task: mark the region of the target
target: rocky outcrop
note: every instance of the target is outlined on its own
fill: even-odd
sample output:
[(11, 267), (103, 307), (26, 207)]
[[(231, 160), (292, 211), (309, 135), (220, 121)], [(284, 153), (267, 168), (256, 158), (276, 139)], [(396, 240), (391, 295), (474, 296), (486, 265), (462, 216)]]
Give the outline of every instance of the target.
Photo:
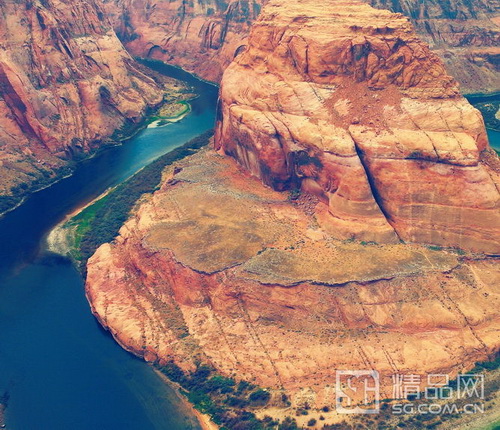
[(462, 91), (470, 93), (496, 91), (500, 88), (500, 4), (496, 1), (486, 0), (478, 1), (456, 0), (449, 1), (427, 0), (423, 2), (415, 0), (406, 1), (370, 0), (372, 6), (403, 13), (410, 18), (419, 36), (430, 45), (431, 49), (442, 58), (448, 71), (460, 82)]
[(407, 18), (354, 1), (331, 0), (324, 4), (303, 0), (274, 0), (269, 2), (252, 28), (247, 47), (226, 70), (222, 81), (219, 114), (215, 138), (217, 150), (236, 158), (246, 169), (277, 190), (298, 188), (315, 195), (328, 206), (329, 215), (319, 219), (337, 237), (392, 243), (400, 240), (461, 247), (489, 253), (499, 253), (500, 206), (498, 169), (483, 160), (489, 149), (481, 115), (459, 93), (456, 81), (446, 73), (443, 63), (415, 35)]
[(0, 3), (0, 194), (21, 193), (35, 183), (48, 182), (61, 167), (71, 160), (96, 148), (126, 121), (130, 123), (137, 122), (148, 107), (159, 103), (163, 98), (163, 88), (144, 73), (125, 50), (105, 16), (94, 0), (63, 2), (58, 0), (30, 1), (7, 0)]
[[(255, 19), (266, 0), (231, 0), (227, 2), (210, 1), (206, 2), (195, 0), (191, 2), (177, 1), (125, 0), (102, 0), (109, 16), (111, 16), (118, 33), (130, 51), (141, 57), (150, 57), (179, 65), (209, 80), (219, 81), (223, 71), (246, 44), (251, 22)], [(410, 17), (420, 37), (431, 45), (444, 61), (449, 72), (460, 82), (463, 91), (472, 92), (497, 91), (500, 87), (499, 59), (500, 51), (500, 34), (499, 30), (500, 12), (497, 2), (489, 1), (470, 2), (462, 0), (446, 1), (405, 1), (369, 0), (373, 6), (402, 13)]]
[(336, 402), (331, 388), (338, 369), (375, 369), (382, 374), (383, 397), (391, 397), (392, 374), (454, 374), (494, 355), (500, 348), (498, 305), (499, 267), (496, 257), (400, 241), (456, 245), (489, 253), (498, 253), (498, 159), (488, 148), (483, 122), (478, 112), (460, 96), (455, 80), (446, 74), (442, 61), (417, 39), (406, 17), (353, 1), (270, 0), (253, 26), (247, 46), (226, 70), (222, 82), (215, 146), (183, 160), (166, 170), (160, 190), (142, 200), (114, 242), (102, 245), (87, 263), (86, 293), (96, 317), (124, 347), (149, 361), (164, 363), (172, 360), (187, 372), (206, 362), (223, 375), (251, 381), (291, 400), (292, 406), (322, 407)]
[(177, 163), (166, 172), (163, 187), (146, 200), (123, 227), (114, 243), (102, 245), (89, 261), (86, 291), (94, 313), (123, 346), (147, 360), (163, 362), (173, 360), (185, 370), (193, 370), (196, 362), (210, 363), (222, 374), (244, 379), (286, 393), (295, 407), (307, 401), (312, 408), (335, 404), (335, 396), (331, 389), (337, 369), (376, 369), (383, 375), (383, 399), (392, 395), (390, 374), (454, 373), (494, 354), (500, 347), (498, 306), (500, 285), (498, 260), (429, 249), (418, 245), (381, 245), (336, 240), (316, 222), (324, 206), (304, 196), (293, 202), (288, 201), (286, 195), (272, 190), (238, 167), (234, 160), (215, 154), (211, 149)]
[(170, 63), (176, 64), (210, 81), (219, 81), (223, 71), (244, 47), (251, 23), (259, 14), (263, 0), (230, 0), (226, 2), (215, 0), (202, 1), (196, 0), (189, 2), (183, 0), (167, 1), (137, 0), (108, 0), (103, 2), (108, 14), (113, 21), (117, 32), (129, 51), (137, 56), (161, 60)]

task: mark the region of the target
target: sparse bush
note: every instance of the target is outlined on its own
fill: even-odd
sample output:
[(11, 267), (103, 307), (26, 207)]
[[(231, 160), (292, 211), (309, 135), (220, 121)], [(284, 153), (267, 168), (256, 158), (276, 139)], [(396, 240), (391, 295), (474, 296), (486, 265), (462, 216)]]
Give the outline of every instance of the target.
[(283, 422), (279, 424), (278, 429), (279, 430), (297, 430), (298, 428), (297, 424), (295, 419), (288, 417), (286, 417), (283, 421)]
[(301, 193), (300, 189), (293, 189), (289, 191), (288, 200), (290, 201), (294, 201), (298, 199), (300, 197)]

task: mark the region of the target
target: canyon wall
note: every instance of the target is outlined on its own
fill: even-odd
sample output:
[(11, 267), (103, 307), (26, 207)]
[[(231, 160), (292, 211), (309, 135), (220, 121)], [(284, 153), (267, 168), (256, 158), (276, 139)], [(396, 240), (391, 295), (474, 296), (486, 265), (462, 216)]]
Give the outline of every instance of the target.
[(147, 107), (159, 103), (164, 96), (161, 86), (143, 72), (122, 46), (109, 22), (94, 0), (63, 2), (58, 0), (30, 1), (7, 0), (0, 2), (0, 195), (21, 194), (32, 186), (49, 182), (68, 161), (96, 148), (127, 120), (133, 123), (140, 119)]
[(299, 189), (314, 194), (328, 206), (329, 215), (321, 219), (337, 237), (391, 243), (401, 240), (459, 247), (492, 253), (500, 252), (498, 241), (500, 212), (498, 160), (488, 147), (482, 116), (460, 95), (456, 81), (448, 75), (441, 59), (416, 37), (409, 21), (403, 15), (375, 9), (362, 2), (333, 0), (326, 5), (300, 0), (286, 3), (278, 0), (269, 2), (252, 28), (247, 47), (226, 70), (222, 79), (219, 112), (215, 140), (217, 149), (236, 158), (242, 166), (276, 190)]
[(486, 0), (472, 1), (462, 0), (442, 1), (436, 0), (416, 1), (370, 0), (371, 4), (376, 7), (402, 13), (410, 18), (420, 38), (429, 44), (432, 50), (438, 54), (444, 62), (447, 69), (460, 83), (462, 91), (470, 93), (479, 92), (498, 91), (500, 87), (500, 3), (495, 0)]
[[(219, 81), (223, 71), (245, 44), (251, 23), (267, 0), (232, 0), (225, 2), (216, 0), (202, 1), (102, 0), (108, 14), (112, 19), (120, 37), (134, 55), (154, 58), (179, 65), (209, 80)], [(434, 1), (405, 1), (369, 0), (372, 6), (403, 13), (411, 19), (420, 37), (429, 44), (444, 60), (448, 70), (460, 82), (463, 92), (485, 92), (498, 90), (500, 86), (500, 7), (497, 2), (485, 0), (474, 2), (458, 0), (444, 2)]]
[(135, 56), (151, 58), (178, 65), (208, 80), (218, 82), (224, 70), (245, 45), (250, 26), (259, 14), (263, 0), (235, 0), (223, 1), (219, 0), (195, 1), (187, 2), (183, 0), (167, 1), (141, 0), (103, 0), (107, 13), (113, 22), (117, 33), (128, 49)]

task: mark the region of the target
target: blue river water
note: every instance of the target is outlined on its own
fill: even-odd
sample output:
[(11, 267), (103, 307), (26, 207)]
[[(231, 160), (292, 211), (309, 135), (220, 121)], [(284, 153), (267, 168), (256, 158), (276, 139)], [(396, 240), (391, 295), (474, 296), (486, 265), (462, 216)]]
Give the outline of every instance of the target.
[[(98, 196), (109, 187), (119, 183), (159, 156), (213, 127), (217, 100), (217, 87), (204, 83), (177, 68), (155, 65), (165, 74), (182, 79), (194, 86), (200, 97), (192, 102), (192, 113), (178, 123), (159, 128), (148, 128), (122, 146), (111, 148), (80, 164), (73, 175), (44, 190), (34, 194), (22, 205), (0, 220), (0, 396), (7, 393), (9, 398), (6, 414), (7, 427), (11, 430), (174, 430), (198, 429), (199, 425), (172, 389), (165, 385), (147, 364), (124, 351), (94, 319), (85, 298), (83, 282), (79, 273), (68, 260), (47, 251), (43, 245), (45, 235), (70, 212)], [(489, 131), (491, 145), (500, 150), (500, 132)]]
[(488, 134), (489, 142), (492, 147), (498, 151), (500, 151), (500, 131), (488, 130)]
[(174, 67), (154, 65), (167, 75), (185, 80), (195, 88), (200, 97), (191, 102), (192, 113), (179, 122), (158, 128), (149, 128), (121, 146), (110, 148), (79, 164), (73, 175), (31, 196), (24, 204), (0, 219), (0, 396), (6, 393), (9, 398), (6, 413), (7, 428), (11, 430), (165, 430), (198, 429), (199, 424), (173, 390), (164, 383), (147, 364), (123, 350), (100, 326), (91, 314), (84, 293), (83, 281), (79, 273), (69, 261), (44, 249), (44, 235), (69, 213), (98, 196), (109, 187), (118, 184), (154, 159), (213, 127), (218, 88), (201, 81)]

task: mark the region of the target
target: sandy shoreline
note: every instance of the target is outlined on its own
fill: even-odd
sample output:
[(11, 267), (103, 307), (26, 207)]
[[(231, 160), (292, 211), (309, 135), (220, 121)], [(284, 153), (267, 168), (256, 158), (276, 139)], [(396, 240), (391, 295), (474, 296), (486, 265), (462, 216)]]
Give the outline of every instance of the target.
[(176, 116), (170, 117), (160, 118), (148, 124), (147, 128), (156, 128), (165, 126), (169, 124), (178, 122), (185, 118), (185, 117), (191, 113), (192, 109), (190, 104), (186, 102), (187, 108)]
[(104, 192), (89, 202), (76, 208), (65, 216), (63, 220), (62, 220), (49, 231), (45, 238), (46, 248), (50, 251), (62, 255), (67, 256), (70, 251), (68, 243), (68, 235), (69, 233), (65, 227), (66, 223), (86, 209), (110, 193), (115, 187), (110, 187)]
[(219, 428), (211, 419), (209, 415), (202, 413), (196, 409), (194, 407), (180, 392), (180, 386), (170, 380), (161, 372), (153, 367), (153, 369), (155, 372), (165, 383), (174, 388), (175, 391), (179, 398), (182, 402), (197, 419), (200, 425), (203, 430), (219, 430)]

